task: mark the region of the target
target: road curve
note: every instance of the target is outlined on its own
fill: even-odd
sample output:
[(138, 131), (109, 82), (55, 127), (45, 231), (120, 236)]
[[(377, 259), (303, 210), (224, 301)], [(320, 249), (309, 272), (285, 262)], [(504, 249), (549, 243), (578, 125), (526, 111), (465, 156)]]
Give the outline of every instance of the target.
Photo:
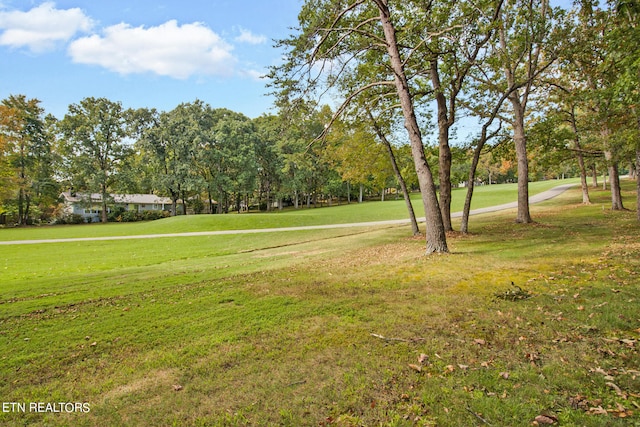
[[(0, 245), (18, 245), (52, 243), (123, 240), (177, 237), (209, 236), (218, 235), (248, 234), (327, 229), (331, 229), (357, 227), (371, 227), (389, 225), (398, 225), (409, 224), (410, 219), (402, 219), (398, 220), (391, 220), (351, 223), (320, 225), (273, 228), (259, 229), (226, 230), (195, 232), (118, 236), (75, 238), (33, 240), (0, 241)], [(530, 197), (530, 204), (538, 203), (556, 197), (575, 185), (576, 184), (564, 184)], [(469, 215), (475, 215), (515, 208), (517, 207), (517, 201), (505, 204), (472, 210)], [(462, 216), (462, 212), (454, 212), (451, 217), (457, 218)], [(425, 217), (417, 219), (420, 222), (425, 222)]]

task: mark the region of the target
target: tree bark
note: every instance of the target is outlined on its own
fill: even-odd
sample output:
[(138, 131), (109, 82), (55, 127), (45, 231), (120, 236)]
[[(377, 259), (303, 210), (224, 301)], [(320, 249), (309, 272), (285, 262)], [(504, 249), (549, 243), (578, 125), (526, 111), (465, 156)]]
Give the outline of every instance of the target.
[(451, 169), (452, 157), (449, 142), (449, 134), (450, 124), (446, 98), (442, 90), (438, 68), (437, 60), (432, 60), (430, 72), (432, 82), (434, 89), (437, 106), (439, 150), (439, 203), (443, 224), (445, 231), (453, 231), (451, 220), (451, 200), (452, 196), (451, 175)]
[(591, 204), (590, 199), (588, 188), (587, 179), (587, 174), (585, 165), (584, 158), (580, 141), (580, 137), (577, 126), (574, 108), (576, 108), (572, 104), (572, 110), (570, 114), (570, 118), (572, 129), (574, 133), (574, 146), (576, 150), (578, 163), (580, 171), (581, 184), (582, 194), (582, 203), (587, 205)]
[(384, 33), (391, 65), (394, 75), (394, 81), (400, 101), (411, 146), (412, 155), (422, 195), (426, 219), (426, 249), (427, 255), (434, 252), (441, 253), (449, 252), (446, 239), (446, 234), (435, 189), (432, 173), (426, 159), (422, 138), (415, 114), (407, 80), (397, 44), (395, 28), (390, 19), (390, 12), (385, 0), (376, 0), (380, 13), (380, 18)]
[(608, 164), (608, 167), (610, 186), (612, 205), (612, 210), (623, 210), (624, 208), (622, 200), (618, 167), (618, 163), (613, 159), (613, 155), (611, 151), (605, 149), (605, 158)]
[(420, 234), (419, 228), (408, 190), (407, 186), (398, 166), (391, 144), (378, 125), (372, 114), (368, 111), (369, 117), (378, 136), (385, 146), (389, 155), (393, 170), (403, 193), (404, 199), (409, 215), (413, 235), (415, 236)]
[(107, 185), (101, 184), (101, 195), (102, 199), (101, 206), (101, 222), (103, 223), (107, 223), (108, 221), (107, 208), (107, 200), (108, 196), (106, 186)]
[(467, 235), (468, 231), (471, 202), (475, 185), (475, 176), (477, 168), (481, 154), (484, 144), (484, 136), (483, 139), (479, 142), (474, 151), (474, 155), (472, 161), (469, 173), (467, 191), (464, 204), (460, 231)]
[(513, 95), (509, 97), (514, 110), (515, 119), (513, 124), (514, 130), (514, 140), (516, 152), (518, 173), (518, 207), (516, 223), (532, 223), (529, 208), (528, 181), (528, 165), (524, 117), (524, 107), (521, 103), (519, 97), (518, 92), (514, 91)]
[(636, 151), (636, 183), (637, 199), (637, 203), (636, 208), (637, 212), (636, 217), (637, 215), (637, 220), (640, 221), (640, 149), (639, 147)]
[(618, 167), (618, 162), (610, 146), (610, 129), (605, 125), (601, 131), (601, 135), (605, 146), (604, 155), (607, 166), (609, 176), (612, 205), (612, 210), (623, 210), (624, 208), (622, 201)]

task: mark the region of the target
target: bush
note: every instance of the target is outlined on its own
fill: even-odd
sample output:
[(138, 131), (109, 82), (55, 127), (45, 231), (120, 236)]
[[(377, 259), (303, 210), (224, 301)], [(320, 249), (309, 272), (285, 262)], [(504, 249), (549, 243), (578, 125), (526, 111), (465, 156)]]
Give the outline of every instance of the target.
[(121, 222), (120, 216), (125, 212), (125, 211), (124, 207), (119, 206), (114, 208), (108, 213), (108, 221), (111, 222)]
[[(57, 218), (54, 222), (54, 224), (62, 224), (60, 225), (69, 224), (81, 224), (85, 222), (85, 218), (82, 215), (78, 214), (71, 214), (69, 215), (65, 215)], [(87, 218), (88, 221), (91, 218)]]
[(136, 211), (125, 211), (121, 213), (121, 215), (116, 219), (120, 222), (135, 222), (140, 220), (141, 218)]
[(141, 220), (155, 220), (165, 218), (171, 215), (170, 214), (170, 213), (166, 211), (161, 211), (155, 210), (157, 211), (143, 211), (141, 215), (142, 216)]

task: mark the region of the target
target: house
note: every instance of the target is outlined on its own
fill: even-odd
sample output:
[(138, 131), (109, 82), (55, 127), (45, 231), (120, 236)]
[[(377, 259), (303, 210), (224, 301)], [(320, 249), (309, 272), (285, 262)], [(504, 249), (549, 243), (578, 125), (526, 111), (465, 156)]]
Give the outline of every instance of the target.
[[(99, 222), (102, 206), (102, 196), (98, 193), (79, 193), (67, 191), (60, 194), (64, 204), (63, 211), (65, 215), (81, 215), (88, 222)], [(132, 211), (140, 213), (146, 211), (171, 211), (172, 201), (170, 198), (157, 196), (152, 194), (110, 194), (110, 199), (109, 203), (110, 209), (121, 207), (128, 211)]]

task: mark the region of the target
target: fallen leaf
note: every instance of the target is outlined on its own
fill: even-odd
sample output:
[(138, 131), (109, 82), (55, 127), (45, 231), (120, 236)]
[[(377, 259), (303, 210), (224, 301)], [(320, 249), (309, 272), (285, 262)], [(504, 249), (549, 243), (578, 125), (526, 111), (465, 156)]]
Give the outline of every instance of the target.
[(601, 407), (603, 406), (600, 406), (596, 407), (591, 407), (588, 412), (591, 414), (598, 415), (606, 415), (608, 414), (606, 410)]
[(510, 375), (508, 372), (501, 372), (499, 375), (504, 379), (509, 379)]
[(458, 364), (458, 367), (462, 370), (466, 370), (470, 367), (468, 365)]
[(535, 417), (535, 421), (539, 424), (553, 424), (557, 422), (558, 421), (556, 417), (551, 416), (547, 415), (539, 415)]
[(481, 345), (481, 346), (486, 344), (486, 341), (483, 339), (474, 339), (474, 344)]
[(92, 347), (93, 347), (97, 346), (97, 342), (94, 341), (94, 342), (89, 345)]
[(183, 386), (179, 385), (173, 385), (173, 390), (175, 391), (179, 391), (183, 389)]
[(622, 391), (615, 383), (611, 382), (607, 382), (606, 385), (614, 390), (618, 396), (620, 396), (626, 399), (626, 394), (622, 392)]
[(624, 406), (619, 403), (616, 403), (616, 409), (609, 409), (607, 412), (610, 414), (619, 418), (625, 418), (633, 415), (633, 411), (628, 411)]
[(424, 354), (420, 354), (418, 361), (420, 364), (424, 364), (424, 362), (428, 359), (428, 355)]
[(414, 364), (409, 364), (408, 366), (412, 369), (418, 372), (420, 372), (422, 371), (422, 367), (418, 365)]

